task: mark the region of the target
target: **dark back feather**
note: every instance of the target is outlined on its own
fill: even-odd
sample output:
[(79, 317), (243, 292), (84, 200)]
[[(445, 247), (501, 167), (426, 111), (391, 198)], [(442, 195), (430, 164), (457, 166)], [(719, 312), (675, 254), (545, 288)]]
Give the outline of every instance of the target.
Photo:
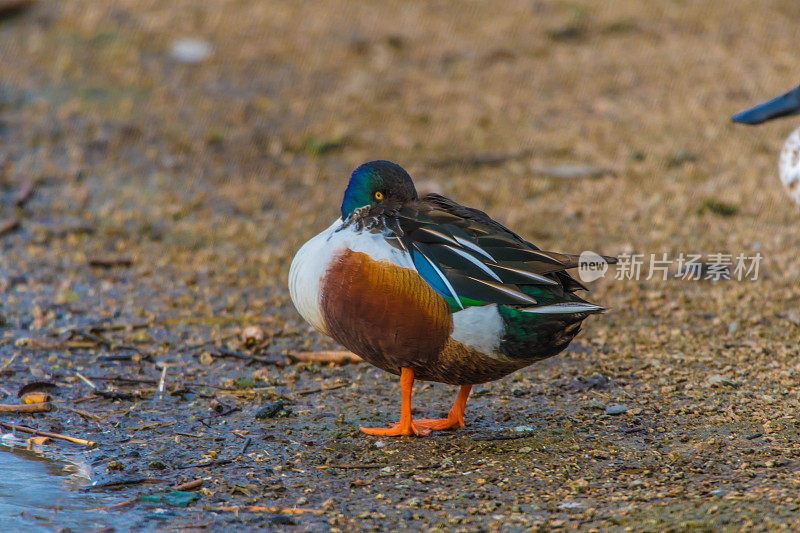
[[(482, 211), (466, 207), (437, 194), (428, 194), (417, 201), (400, 209), (387, 226), (394, 233), (389, 238), (409, 251), (420, 274), (438, 292), (448, 300), (455, 309), (492, 303), (520, 308), (520, 311), (548, 314), (585, 314), (602, 311), (601, 307), (588, 303), (575, 295), (574, 291), (585, 288), (565, 271), (578, 265), (579, 256), (543, 251), (494, 220)], [(617, 261), (613, 258), (605, 258), (610, 264)]]

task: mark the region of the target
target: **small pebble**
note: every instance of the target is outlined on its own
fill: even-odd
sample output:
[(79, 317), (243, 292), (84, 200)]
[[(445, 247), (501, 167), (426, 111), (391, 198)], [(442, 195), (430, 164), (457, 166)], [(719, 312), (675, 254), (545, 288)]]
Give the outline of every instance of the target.
[(605, 410), (606, 414), (613, 415), (620, 415), (626, 413), (628, 409), (626, 405), (610, 405)]
[(250, 345), (258, 343), (263, 342), (266, 337), (264, 330), (258, 326), (252, 325), (245, 327), (242, 331), (241, 336), (242, 340), (246, 345)]
[(708, 383), (714, 386), (722, 385), (735, 386), (735, 382), (730, 379), (720, 375), (714, 375), (707, 378)]
[(279, 400), (273, 403), (266, 405), (257, 411), (254, 418), (259, 419), (274, 418), (280, 414), (284, 409), (284, 402)]
[(293, 525), (297, 525), (297, 522), (289, 516), (285, 515), (273, 515), (269, 520), (270, 523), (276, 525), (287, 525), (291, 526)]
[(194, 38), (183, 38), (175, 41), (172, 46), (171, 55), (176, 61), (187, 64), (194, 64), (199, 63), (209, 58), (212, 53), (212, 46), (207, 41)]
[(583, 503), (574, 501), (565, 501), (561, 503), (557, 506), (561, 509), (565, 509), (569, 510), (576, 509), (582, 509), (586, 506)]

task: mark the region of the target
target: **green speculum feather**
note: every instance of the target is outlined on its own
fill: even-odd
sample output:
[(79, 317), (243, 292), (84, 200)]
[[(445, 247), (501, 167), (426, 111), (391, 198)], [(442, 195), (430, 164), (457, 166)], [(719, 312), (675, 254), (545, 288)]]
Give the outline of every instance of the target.
[(445, 298), (445, 300), (449, 306), (452, 314), (466, 308), (471, 307), (475, 307), (488, 305), (488, 303), (483, 301), (471, 299), (470, 298), (460, 297), (461, 307), (458, 303), (454, 298)]

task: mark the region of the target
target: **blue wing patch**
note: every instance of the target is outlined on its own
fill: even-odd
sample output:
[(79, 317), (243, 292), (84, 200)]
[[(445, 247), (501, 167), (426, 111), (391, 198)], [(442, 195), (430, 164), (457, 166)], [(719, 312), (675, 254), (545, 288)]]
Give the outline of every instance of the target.
[(419, 251), (416, 245), (411, 248), (413, 262), (419, 274), (438, 294), (447, 299), (454, 299), (458, 306), (463, 310), (463, 307), (458, 296), (450, 283), (438, 267), (434, 263), (434, 262)]

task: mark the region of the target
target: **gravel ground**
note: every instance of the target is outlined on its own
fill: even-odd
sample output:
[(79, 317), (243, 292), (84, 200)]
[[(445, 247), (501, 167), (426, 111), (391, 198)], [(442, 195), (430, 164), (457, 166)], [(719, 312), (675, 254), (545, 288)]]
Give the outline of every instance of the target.
[[(798, 530), (800, 277), (798, 215), (776, 177), (777, 151), (793, 124), (781, 121), (755, 129), (730, 124), (729, 115), (797, 84), (796, 29), (800, 8), (795, 1), (696, 3), (553, 1), (471, 2), (194, 2), (190, 1), (43, 2), (0, 20), (0, 367), (8, 404), (25, 383), (54, 383), (54, 411), (0, 419), (98, 442), (83, 460), (99, 483), (147, 478), (164, 483), (127, 485), (118, 491), (120, 503), (139, 495), (156, 497), (178, 482), (206, 478), (188, 507), (141, 501), (107, 512), (108, 523), (141, 512), (141, 529), (334, 530), (366, 529), (545, 530)], [(362, 161), (387, 158), (406, 166), (421, 190), (438, 192), (488, 212), (546, 250), (645, 255), (644, 275), (651, 255), (762, 254), (757, 281), (695, 281), (675, 277), (632, 280), (608, 276), (591, 284), (590, 299), (611, 307), (611, 313), (588, 319), (579, 340), (564, 354), (477, 389), (467, 408), (467, 429), (423, 439), (368, 438), (357, 426), (393, 423), (400, 403), (397, 380), (365, 364), (296, 363), (289, 354), (340, 349), (305, 326), (289, 301), (285, 278), (295, 250), (334, 219), (349, 172)], [(418, 384), (414, 406), (425, 417), (446, 414), (456, 392), (452, 386)], [(57, 442), (48, 453), (57, 456), (67, 448)], [(164, 393), (156, 391), (165, 365)]]

